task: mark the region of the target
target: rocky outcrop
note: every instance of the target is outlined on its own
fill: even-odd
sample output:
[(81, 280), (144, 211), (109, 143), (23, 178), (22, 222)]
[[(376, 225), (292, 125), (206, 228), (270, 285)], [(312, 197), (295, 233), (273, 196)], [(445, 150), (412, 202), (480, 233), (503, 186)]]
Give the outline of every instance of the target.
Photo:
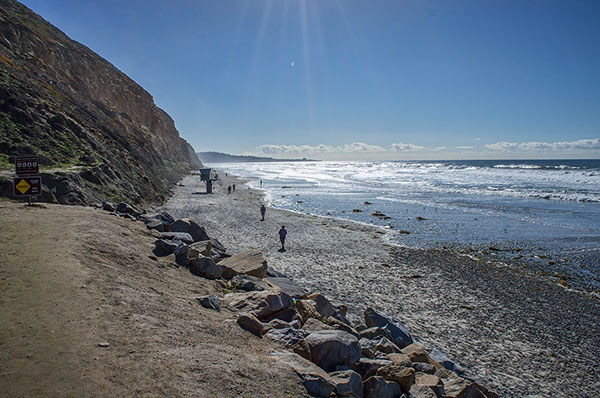
[(42, 182), (61, 204), (83, 204), (97, 202), (107, 198), (124, 199), (132, 203), (161, 203), (169, 193), (170, 186), (188, 172), (201, 165), (191, 146), (179, 136), (172, 119), (155, 105), (151, 95), (107, 61), (83, 45), (72, 40), (59, 30), (23, 5), (13, 0), (0, 0), (0, 166), (10, 166), (12, 156), (34, 153), (40, 156), (40, 164), (62, 170), (42, 173)]

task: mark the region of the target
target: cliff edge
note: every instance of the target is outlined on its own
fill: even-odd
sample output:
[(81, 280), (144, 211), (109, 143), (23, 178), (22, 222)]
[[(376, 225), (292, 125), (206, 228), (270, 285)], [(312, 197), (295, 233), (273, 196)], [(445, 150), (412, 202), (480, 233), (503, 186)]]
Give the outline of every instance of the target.
[[(106, 199), (125, 200), (135, 203), (151, 203), (162, 202), (168, 194), (170, 186), (191, 170), (200, 167), (201, 163), (188, 143), (180, 137), (170, 116), (155, 105), (151, 95), (110, 63), (83, 45), (72, 40), (59, 30), (22, 4), (12, 0), (0, 0), (0, 166), (7, 170), (11, 169), (13, 156), (34, 153), (40, 156), (43, 183), (61, 204), (83, 204)], [(9, 179), (0, 184), (0, 191), (4, 195), (13, 191)]]

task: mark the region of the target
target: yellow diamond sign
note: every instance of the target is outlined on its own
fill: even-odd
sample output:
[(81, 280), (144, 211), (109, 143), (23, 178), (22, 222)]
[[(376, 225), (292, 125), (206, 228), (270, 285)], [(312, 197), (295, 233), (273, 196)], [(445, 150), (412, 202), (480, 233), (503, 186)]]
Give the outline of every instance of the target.
[(28, 191), (31, 187), (31, 185), (27, 183), (27, 181), (23, 179), (16, 185), (16, 188), (23, 194)]

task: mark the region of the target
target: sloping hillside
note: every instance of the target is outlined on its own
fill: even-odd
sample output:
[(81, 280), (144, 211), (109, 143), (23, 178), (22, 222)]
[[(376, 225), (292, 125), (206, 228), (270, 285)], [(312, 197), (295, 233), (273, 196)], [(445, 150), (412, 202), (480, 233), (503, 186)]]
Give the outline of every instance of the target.
[(171, 185), (192, 169), (202, 166), (191, 146), (180, 137), (171, 118), (154, 104), (152, 96), (118, 69), (86, 47), (72, 40), (59, 30), (23, 5), (13, 0), (0, 0), (0, 164), (6, 169), (10, 167), (12, 157), (19, 154), (38, 153), (42, 167), (61, 170), (42, 174), (43, 182), (56, 196), (60, 203), (82, 204), (105, 199), (120, 199), (138, 203), (160, 202), (165, 198)]

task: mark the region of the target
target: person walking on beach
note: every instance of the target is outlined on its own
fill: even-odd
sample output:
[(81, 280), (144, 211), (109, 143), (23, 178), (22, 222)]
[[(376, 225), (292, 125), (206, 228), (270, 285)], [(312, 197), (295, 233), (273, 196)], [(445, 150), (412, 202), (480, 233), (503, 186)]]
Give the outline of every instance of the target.
[(232, 188), (230, 184), (227, 189), (228, 190), (228, 194), (232, 193), (231, 192), (231, 190)]
[(264, 219), (266, 211), (266, 207), (263, 205), (265, 204), (263, 204), (260, 209), (261, 217), (261, 221), (262, 221), (266, 220)]
[(287, 233), (285, 226), (284, 227), (283, 225), (279, 231), (280, 241), (282, 246), (280, 250), (281, 252), (285, 251), (285, 241)]
[(235, 184), (232, 185), (233, 192), (235, 192), (235, 188), (236, 188)]

